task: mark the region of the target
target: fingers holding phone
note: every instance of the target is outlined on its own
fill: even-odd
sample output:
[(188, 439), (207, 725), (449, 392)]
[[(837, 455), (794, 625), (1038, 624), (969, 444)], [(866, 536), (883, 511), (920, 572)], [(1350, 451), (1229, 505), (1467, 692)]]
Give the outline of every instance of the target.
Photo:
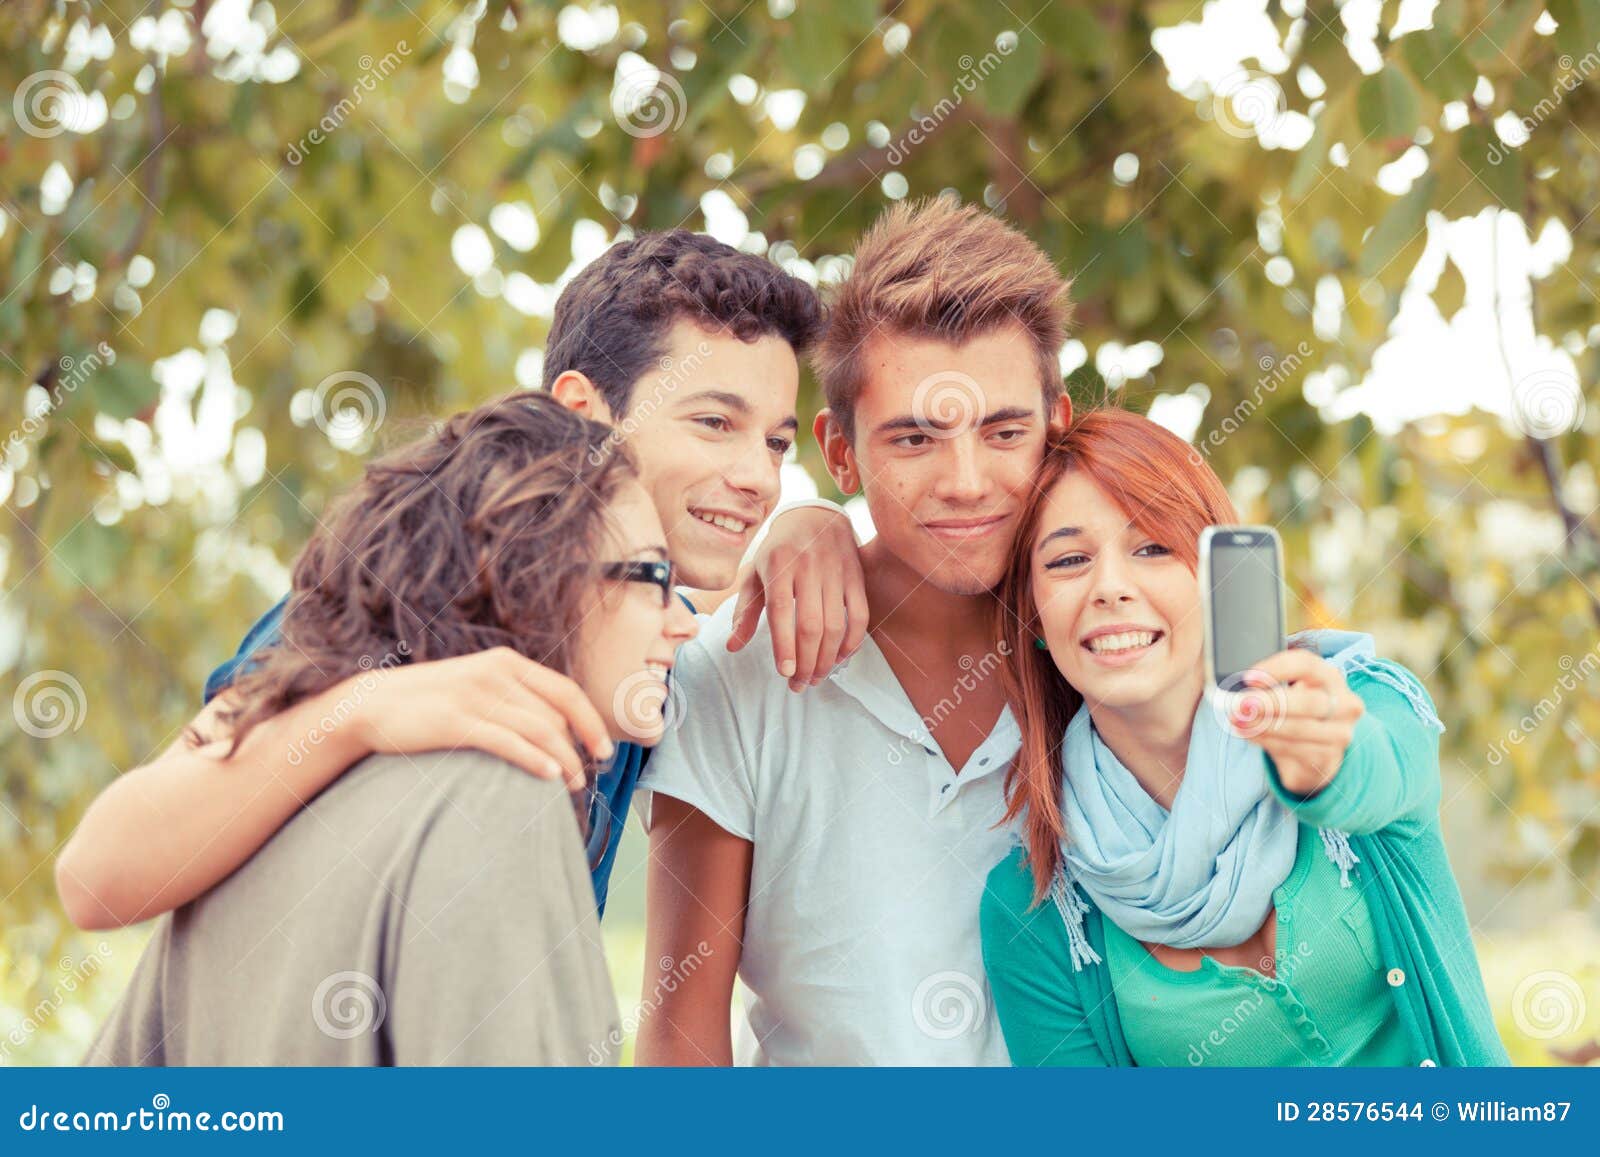
[(1313, 795), (1331, 782), (1343, 761), (1364, 708), (1339, 669), (1308, 650), (1286, 648), (1282, 545), (1271, 527), (1213, 526), (1201, 533), (1199, 558), (1206, 631), (1207, 693), (1235, 733), (1261, 747), (1272, 758), (1284, 787), (1300, 795)]
[(1349, 688), (1343, 673), (1335, 666), (1306, 650), (1290, 649), (1268, 657), (1247, 674), (1251, 689), (1246, 695), (1267, 695), (1272, 705), (1261, 724), (1245, 737), (1260, 746), (1273, 760), (1285, 788), (1299, 795), (1314, 795), (1334, 779), (1353, 739), (1356, 726), (1365, 709), (1362, 700)]

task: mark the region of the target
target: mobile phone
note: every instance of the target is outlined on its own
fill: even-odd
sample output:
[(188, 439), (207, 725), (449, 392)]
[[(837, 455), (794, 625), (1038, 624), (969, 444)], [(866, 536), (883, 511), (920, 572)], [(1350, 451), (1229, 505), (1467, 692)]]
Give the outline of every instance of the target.
[(1234, 693), (1245, 689), (1240, 676), (1264, 659), (1286, 647), (1286, 620), (1281, 539), (1273, 528), (1260, 526), (1209, 526), (1200, 533), (1198, 566), (1204, 622), (1204, 646), (1208, 691)]

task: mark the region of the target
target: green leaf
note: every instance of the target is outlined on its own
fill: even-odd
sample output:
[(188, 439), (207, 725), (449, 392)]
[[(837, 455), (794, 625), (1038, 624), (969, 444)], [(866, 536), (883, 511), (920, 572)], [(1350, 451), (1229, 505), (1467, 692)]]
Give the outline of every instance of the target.
[(1434, 10), (1432, 17), (1432, 28), (1445, 36), (1452, 42), (1458, 42), (1468, 26), (1465, 0), (1440, 0)]
[(1568, 859), (1575, 877), (1579, 879), (1591, 879), (1600, 874), (1600, 826), (1584, 826), (1570, 847)]
[(782, 55), (800, 87), (810, 91), (840, 82), (847, 73), (847, 58), (856, 42), (842, 23), (830, 19), (797, 13), (789, 22), (789, 37), (787, 49)]
[[(742, 45), (735, 42), (727, 49), (697, 63), (695, 68), (686, 74), (673, 74), (684, 90), (687, 112), (681, 131), (684, 139), (689, 139), (706, 122), (732, 102), (727, 83), (734, 74), (751, 72), (760, 41), (749, 39)], [(569, 119), (564, 125), (566, 129), (565, 151), (576, 152), (582, 147)]]
[(1339, 220), (1323, 215), (1312, 224), (1309, 234), (1310, 247), (1320, 265), (1333, 269), (1342, 268), (1348, 264), (1345, 248), (1344, 236)]
[(1096, 19), (1092, 9), (1072, 4), (1056, 2), (1048, 4), (1030, 26), (1058, 53), (1080, 66), (1091, 66), (1105, 61), (1106, 31)]
[[(974, 62), (962, 69), (971, 75), (970, 83), (977, 85), (983, 102), (996, 115), (1009, 117), (1017, 114), (1038, 82), (1044, 57), (1043, 43), (1032, 30), (1022, 29), (1016, 32), (1017, 40), (1011, 52), (1003, 55), (997, 46), (984, 45), (984, 53), (960, 58)], [(973, 70), (983, 68), (990, 52), (999, 62), (981, 78)]]
[(1287, 196), (1291, 202), (1300, 200), (1316, 186), (1329, 165), (1328, 152), (1332, 145), (1340, 140), (1348, 126), (1353, 104), (1347, 91), (1328, 102), (1317, 116), (1312, 136), (1300, 150), (1287, 187)]
[(1111, 236), (1107, 258), (1111, 261), (1114, 274), (1117, 278), (1135, 278), (1145, 273), (1151, 262), (1151, 244), (1143, 221), (1137, 221), (1124, 227)]
[(1447, 258), (1433, 293), (1434, 300), (1442, 316), (1448, 321), (1463, 306), (1466, 287), (1463, 274), (1455, 262)]
[[(1425, 239), (1426, 216), (1436, 182), (1433, 173), (1427, 173), (1417, 180), (1409, 191), (1393, 203), (1363, 244), (1358, 270), (1366, 277), (1393, 278), (1395, 271), (1396, 259), (1401, 252)], [(1410, 269), (1408, 265), (1399, 270), (1401, 277), (1409, 275)]]
[(76, 363), (82, 371), (92, 371), (87, 383), (96, 407), (108, 416), (118, 420), (126, 420), (136, 416), (160, 399), (160, 387), (153, 379), (148, 363), (125, 355), (115, 361), (99, 364), (79, 358)]
[(1491, 75), (1521, 67), (1516, 62), (1524, 58), (1528, 36), (1532, 36), (1532, 26), (1547, 6), (1547, 0), (1500, 0), (1466, 39), (1464, 50), (1470, 61), (1483, 72)]
[(1401, 50), (1410, 72), (1428, 92), (1443, 102), (1467, 98), (1476, 84), (1477, 74), (1453, 37), (1436, 29), (1423, 29), (1408, 34), (1400, 40)]
[(1181, 262), (1181, 258), (1174, 257), (1163, 266), (1164, 283), (1167, 293), (1178, 313), (1183, 317), (1187, 317), (1199, 310), (1210, 295), (1204, 284), (1192, 275)]
[(117, 470), (129, 473), (137, 473), (138, 465), (131, 451), (122, 443), (104, 441), (98, 438), (88, 438), (88, 444), (96, 456), (102, 458)]
[(8, 311), (0, 316), (0, 332), (5, 332), (9, 340), (14, 325), (20, 328), (22, 308), (30, 301), (32, 289), (43, 266), (44, 237), (42, 231), (36, 229), (25, 233), (20, 238), (13, 253), (10, 277), (4, 291)]
[(1382, 142), (1402, 138), (1408, 140), (1413, 137), (1418, 125), (1418, 97), (1412, 81), (1399, 67), (1390, 63), (1377, 73), (1363, 79), (1359, 88), (1357, 102), (1359, 123), (1367, 138), (1377, 137)]
[(1581, 58), (1600, 45), (1600, 0), (1548, 0), (1547, 9), (1559, 24), (1554, 36), (1557, 46), (1565, 53)]
[(1114, 296), (1114, 311), (1119, 324), (1130, 329), (1141, 327), (1155, 315), (1160, 300), (1156, 278), (1150, 270), (1136, 276), (1119, 278), (1115, 283)]
[(301, 323), (321, 310), (322, 300), (319, 275), (309, 267), (302, 265), (296, 271), (290, 285), (287, 304), (291, 317)]
[(247, 135), (257, 121), (259, 114), (259, 86), (248, 84), (240, 86), (234, 98), (230, 103), (228, 123), (231, 130), (241, 136)]
[[(833, 0), (831, 18), (836, 19), (852, 34), (854, 40), (860, 41), (876, 27), (880, 19), (880, 0)], [(794, 18), (799, 18), (801, 14), (797, 12)], [(806, 16), (815, 16), (808, 12)]]
[(1452, 199), (1451, 216), (1458, 216), (1476, 212), (1483, 207), (1490, 206), (1519, 212), (1524, 200), (1524, 168), (1519, 151), (1506, 146), (1491, 127), (1472, 123), (1459, 133), (1459, 159), (1470, 175), (1469, 184), (1458, 197)]
[(82, 518), (51, 550), (51, 565), (58, 582), (69, 588), (85, 587), (96, 590), (105, 589), (117, 576), (130, 545), (126, 534), (116, 526), (103, 526), (92, 518)]

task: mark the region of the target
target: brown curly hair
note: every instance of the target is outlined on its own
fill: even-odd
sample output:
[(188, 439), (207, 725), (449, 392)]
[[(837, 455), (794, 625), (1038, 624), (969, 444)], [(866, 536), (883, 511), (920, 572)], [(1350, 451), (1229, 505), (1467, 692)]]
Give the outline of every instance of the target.
[(571, 674), (575, 633), (605, 562), (606, 505), (636, 470), (627, 448), (615, 445), (612, 429), (575, 414), (542, 392), (521, 391), (450, 418), (416, 441), (370, 462), (361, 480), (335, 503), (296, 560), (279, 644), (264, 650), (258, 663), (234, 682), (223, 718), (231, 728), (233, 748), (260, 722), (361, 672), (507, 647), (556, 671)]

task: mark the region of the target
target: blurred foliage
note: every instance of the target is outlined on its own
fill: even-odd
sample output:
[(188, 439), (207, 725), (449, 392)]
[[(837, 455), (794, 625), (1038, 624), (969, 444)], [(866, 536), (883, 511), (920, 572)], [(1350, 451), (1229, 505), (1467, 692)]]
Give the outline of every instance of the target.
[[(1531, 875), (1572, 872), (1587, 891), (1600, 869), (1597, 540), (1593, 521), (1599, 406), (1560, 438), (1536, 439), (1477, 409), (1378, 436), (1367, 419), (1327, 422), (1300, 389), (1313, 371), (1358, 382), (1387, 335), (1430, 225), (1505, 208), (1536, 234), (1555, 221), (1571, 234), (1572, 254), (1535, 285), (1535, 329), (1571, 354), (1594, 402), (1599, 165), (1596, 91), (1556, 86), (1600, 49), (1600, 0), (1444, 0), (1427, 28), (1389, 38), (1399, 4), (1384, 3), (1375, 70), (1357, 67), (1335, 6), (1268, 6), (1288, 59), (1267, 77), (1269, 97), (1312, 125), (1303, 148), (1267, 147), (1235, 119), (1266, 73), (1233, 98), (1175, 92), (1151, 32), (1200, 19), (1202, 6), (846, 0), (561, 3), (371, 0), (285, 6), (281, 26), (269, 4), (8, 0), (0, 10), (0, 429), (7, 435), (0, 690), (15, 706), (0, 733), (0, 1038), (100, 941), (70, 934), (52, 897), (51, 857), (98, 787), (166, 746), (194, 708), (203, 677), (269, 603), (326, 497), (353, 477), (370, 440), (331, 441), (311, 390), (334, 373), (362, 373), (381, 385), (388, 434), (405, 417), (444, 413), (534, 378), (554, 284), (587, 243), (626, 230), (702, 224), (707, 193), (759, 230), (744, 242), (823, 280), (890, 199), (951, 189), (1025, 227), (1075, 279), (1076, 333), (1090, 356), (1069, 382), (1080, 403), (1114, 396), (1135, 408), (1198, 383), (1208, 400), (1198, 436), (1253, 518), (1281, 527), (1304, 624), (1358, 624), (1425, 675), (1448, 725), (1446, 748), (1481, 788), (1499, 839), (1480, 849), (1511, 888)], [(1094, 352), (1156, 342), (1163, 360), (1143, 378), (1105, 380)], [(1379, 170), (1417, 149), (1427, 168), (1400, 196), (1379, 188)], [(467, 277), (452, 253), (463, 231), (493, 243), (493, 268)], [(1469, 289), (1452, 264), (1432, 292), (1447, 319)], [(1330, 328), (1313, 319), (1318, 283), (1336, 286), (1345, 304)], [(1493, 122), (1540, 111), (1521, 147), (1503, 146)], [(504, 203), (524, 205), (523, 225), (478, 235)], [(63, 108), (92, 119), (104, 101), (104, 124), (62, 132)], [(1538, 550), (1507, 543), (1506, 526), (1543, 533)], [(5, 1055), (61, 1059), (36, 1041)]]

